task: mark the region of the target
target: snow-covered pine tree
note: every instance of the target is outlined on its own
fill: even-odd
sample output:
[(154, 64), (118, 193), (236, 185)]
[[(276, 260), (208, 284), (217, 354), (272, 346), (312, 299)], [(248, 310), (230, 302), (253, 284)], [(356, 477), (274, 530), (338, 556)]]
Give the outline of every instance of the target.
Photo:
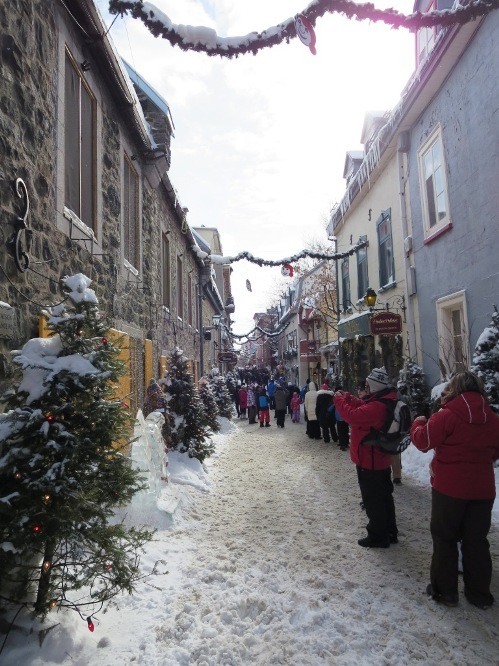
[(202, 378), (199, 383), (199, 394), (204, 407), (204, 413), (209, 427), (214, 433), (220, 431), (220, 424), (218, 420), (219, 412), (218, 406), (214, 395), (211, 386), (205, 378)]
[(127, 505), (142, 485), (125, 454), (132, 423), (127, 405), (115, 397), (116, 383), (124, 368), (118, 357), (120, 350), (109, 341), (94, 291), (88, 288), (92, 280), (80, 273), (62, 280), (67, 301), (47, 313), (52, 337), (30, 339), (20, 351), (14, 352), (14, 362), (23, 370), (22, 382), (2, 397), (9, 411), (0, 415), (0, 587), (3, 599), (26, 604), (43, 618), (52, 607), (71, 607), (87, 619), (89, 628), (93, 630), (92, 615), (114, 596), (123, 591), (131, 592), (140, 575), (138, 554), (153, 533), (111, 522), (116, 508)]
[(177, 347), (173, 351), (168, 361), (169, 373), (164, 383), (164, 389), (167, 394), (168, 402), (168, 407), (174, 419), (174, 424), (171, 432), (172, 448), (181, 452), (187, 452), (189, 457), (196, 458), (201, 462), (214, 452), (214, 446), (210, 438), (210, 432), (203, 404), (194, 383), (192, 375), (188, 372), (187, 359), (182, 350)]
[(399, 373), (399, 379), (397, 383), (397, 388), (403, 399), (409, 405), (413, 417), (420, 415), (429, 415), (430, 392), (425, 382), (425, 377), (422, 368), (412, 360), (408, 360)]
[(480, 377), (484, 382), (488, 399), (495, 412), (499, 413), (499, 313), (495, 305), (490, 324), (484, 330), (477, 341), (473, 355), (471, 370)]
[(219, 372), (218, 368), (213, 368), (209, 374), (208, 380), (212, 389), (219, 410), (220, 416), (230, 419), (234, 416), (234, 410), (233, 401), (224, 378)]
[(232, 396), (237, 389), (237, 379), (238, 379), (234, 371), (230, 370), (228, 371), (227, 371), (225, 375), (225, 379), (226, 385), (230, 395)]

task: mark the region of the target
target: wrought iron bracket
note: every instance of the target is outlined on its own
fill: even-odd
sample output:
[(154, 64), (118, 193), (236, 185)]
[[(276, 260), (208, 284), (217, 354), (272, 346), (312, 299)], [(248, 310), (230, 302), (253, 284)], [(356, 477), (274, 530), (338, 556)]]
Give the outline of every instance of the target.
[[(32, 232), (27, 222), (30, 206), (27, 188), (24, 182), (21, 178), (17, 178), (13, 184), (17, 196), (23, 200), (24, 206), (21, 214), (17, 217), (15, 230), (8, 243), (11, 247), (15, 263), (18, 270), (24, 273), (28, 269), (30, 261), (29, 257), (29, 253), (31, 246)], [(24, 231), (25, 237), (22, 236)]]

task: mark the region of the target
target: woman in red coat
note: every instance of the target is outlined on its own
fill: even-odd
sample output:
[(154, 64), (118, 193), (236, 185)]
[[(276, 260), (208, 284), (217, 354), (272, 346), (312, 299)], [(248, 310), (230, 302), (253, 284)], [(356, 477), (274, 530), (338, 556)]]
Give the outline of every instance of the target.
[(435, 600), (450, 607), (458, 604), (458, 542), (461, 542), (465, 596), (470, 603), (481, 608), (489, 608), (495, 600), (490, 591), (492, 564), (487, 537), (491, 523), (491, 516), (495, 495), (494, 461), (499, 458), (499, 417), (491, 410), (486, 398), (482, 380), (470, 371), (455, 374), (442, 393), (442, 409), (427, 419), (423, 416), (417, 417), (411, 429), (411, 438), (416, 447), (424, 452), (434, 448), (434, 455), (430, 467), (432, 491), (431, 531), (433, 542), (433, 551), (430, 574), (431, 583), (426, 590)]
[(334, 405), (341, 418), (350, 425), (350, 458), (356, 466), (359, 486), (363, 502), (369, 522), (366, 528), (369, 535), (358, 540), (359, 546), (371, 548), (388, 548), (391, 543), (398, 543), (398, 533), (391, 475), (391, 455), (374, 446), (363, 445), (362, 441), (370, 434), (371, 429), (380, 430), (384, 424), (387, 416), (387, 408), (384, 400), (397, 400), (397, 391), (390, 383), (385, 367), (373, 369), (366, 379), (366, 396), (361, 399), (341, 390), (335, 392)]

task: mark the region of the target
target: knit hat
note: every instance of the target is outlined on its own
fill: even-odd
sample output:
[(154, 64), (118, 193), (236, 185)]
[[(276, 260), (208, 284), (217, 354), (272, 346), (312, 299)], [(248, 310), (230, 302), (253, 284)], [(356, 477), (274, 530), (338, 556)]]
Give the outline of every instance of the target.
[(384, 367), (379, 368), (374, 368), (365, 380), (368, 385), (371, 393), (373, 393), (382, 390), (390, 386), (390, 382), (386, 371)]

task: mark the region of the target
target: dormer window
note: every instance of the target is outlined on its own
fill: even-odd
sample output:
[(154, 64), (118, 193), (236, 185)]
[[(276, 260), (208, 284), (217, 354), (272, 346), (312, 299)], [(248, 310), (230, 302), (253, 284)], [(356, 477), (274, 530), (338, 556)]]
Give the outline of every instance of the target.
[[(442, 30), (442, 26), (423, 27), (417, 32), (416, 39), (416, 66), (419, 67), (422, 62), (426, 59), (433, 49), (435, 45), (438, 33)], [(437, 10), (450, 9), (454, 4), (454, 0), (421, 0), (416, 5), (414, 11), (418, 11), (422, 13), (426, 13)]]

